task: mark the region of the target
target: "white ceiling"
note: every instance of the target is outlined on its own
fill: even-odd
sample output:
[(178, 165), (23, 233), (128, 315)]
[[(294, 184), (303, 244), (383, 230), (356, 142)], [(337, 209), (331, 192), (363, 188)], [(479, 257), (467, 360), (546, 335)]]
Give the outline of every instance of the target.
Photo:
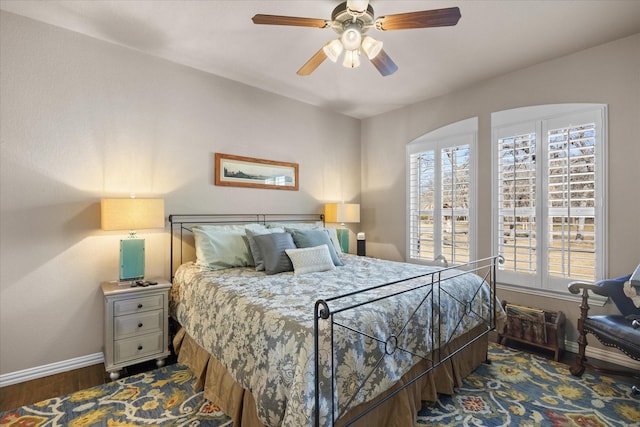
[(557, 57), (640, 32), (640, 0), (553, 0), (512, 0), (412, 1), (370, 0), (376, 16), (458, 6), (462, 16), (457, 26), (380, 32), (372, 29), (370, 34), (384, 43), (384, 49), (400, 68), (395, 74), (383, 78), (366, 59), (358, 69), (348, 69), (327, 60), (310, 76), (300, 77), (295, 73), (323, 44), (337, 36), (332, 29), (262, 25), (254, 25), (250, 19), (256, 13), (330, 19), (331, 12), (340, 0), (256, 0), (101, 0), (97, 1), (83, 0), (60, 1), (0, 0), (1, 9), (144, 52), (201, 70), (357, 118), (368, 117), (469, 86), (486, 79)]

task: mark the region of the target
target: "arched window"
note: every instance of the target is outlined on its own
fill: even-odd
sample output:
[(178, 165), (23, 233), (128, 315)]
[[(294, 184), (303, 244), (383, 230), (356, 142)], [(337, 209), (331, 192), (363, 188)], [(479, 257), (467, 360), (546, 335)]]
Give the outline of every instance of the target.
[(476, 146), (478, 122), (477, 118), (470, 118), (430, 132), (407, 144), (408, 232), (407, 260), (411, 262), (430, 262), (440, 255), (444, 255), (450, 264), (462, 264), (475, 259), (476, 253)]

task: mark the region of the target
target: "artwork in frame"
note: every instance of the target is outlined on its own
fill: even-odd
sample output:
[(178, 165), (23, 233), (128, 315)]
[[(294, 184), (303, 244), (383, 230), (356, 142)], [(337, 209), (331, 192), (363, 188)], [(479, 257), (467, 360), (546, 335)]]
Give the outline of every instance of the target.
[(239, 156), (219, 153), (215, 153), (215, 185), (290, 190), (299, 190), (298, 177), (298, 164)]

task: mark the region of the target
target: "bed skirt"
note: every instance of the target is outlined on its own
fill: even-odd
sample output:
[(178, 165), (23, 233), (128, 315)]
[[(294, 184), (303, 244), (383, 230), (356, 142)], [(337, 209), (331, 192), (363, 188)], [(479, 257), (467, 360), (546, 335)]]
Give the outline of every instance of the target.
[[(454, 394), (454, 388), (462, 386), (462, 380), (487, 359), (488, 335), (485, 335), (394, 396), (388, 401), (352, 425), (360, 427), (400, 427), (413, 426), (423, 401), (436, 402), (438, 394)], [(181, 327), (174, 338), (173, 345), (178, 357), (178, 362), (188, 367), (198, 379), (194, 386), (197, 390), (204, 388), (204, 396), (222, 409), (232, 419), (235, 427), (266, 427), (257, 417), (255, 401), (251, 393), (238, 385), (221, 363), (195, 342)], [(444, 349), (446, 353), (443, 357), (461, 347), (486, 329), (479, 327), (454, 340)], [(356, 414), (361, 413), (363, 409), (375, 404), (375, 400), (363, 404), (353, 409), (338, 421), (337, 426), (341, 426)], [(421, 362), (402, 378), (399, 384), (425, 370), (429, 365), (425, 362)], [(386, 393), (393, 392), (395, 387)]]

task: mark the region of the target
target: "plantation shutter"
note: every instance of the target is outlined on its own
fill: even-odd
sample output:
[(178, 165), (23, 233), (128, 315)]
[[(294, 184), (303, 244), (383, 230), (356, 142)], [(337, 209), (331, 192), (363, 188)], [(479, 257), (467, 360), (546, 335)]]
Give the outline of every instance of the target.
[[(506, 262), (499, 266), (498, 279), (501, 283), (544, 289), (565, 293), (567, 283), (572, 280), (596, 281), (604, 278), (605, 264), (606, 194), (605, 190), (606, 169), (606, 105), (561, 104), (552, 106), (529, 107), (492, 114), (494, 147), (494, 250), (504, 256)], [(527, 115), (540, 118), (526, 120)]]
[(498, 234), (498, 251), (505, 259), (505, 263), (501, 266), (501, 270), (528, 275), (535, 274), (537, 270), (536, 211), (537, 202), (536, 157), (536, 135), (534, 131), (506, 136), (498, 139)]
[(547, 204), (547, 267), (549, 276), (553, 277), (592, 281), (596, 280), (596, 216), (596, 123), (584, 123), (575, 125), (547, 130), (547, 175), (548, 179), (546, 188)]

